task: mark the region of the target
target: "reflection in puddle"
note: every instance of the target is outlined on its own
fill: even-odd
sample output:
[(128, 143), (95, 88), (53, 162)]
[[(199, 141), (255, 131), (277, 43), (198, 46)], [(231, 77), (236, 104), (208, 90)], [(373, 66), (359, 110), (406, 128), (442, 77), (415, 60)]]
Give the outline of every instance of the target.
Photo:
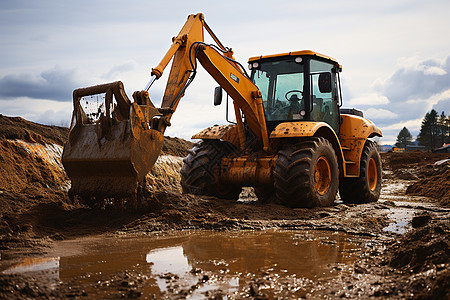
[(413, 218), (418, 207), (425, 207), (430, 206), (423, 199), (425, 197), (406, 195), (406, 189), (409, 184), (410, 186), (410, 181), (404, 180), (398, 180), (387, 184), (383, 184), (381, 197), (380, 198), (380, 202), (385, 201), (389, 201), (394, 203), (393, 207), (391, 207), (388, 215), (387, 215), (389, 223), (382, 231), (403, 234), (412, 228), (411, 221)]
[(5, 270), (3, 270), (0, 274), (5, 274), (9, 275), (14, 274), (21, 274), (25, 276), (33, 276), (40, 273), (41, 277), (45, 278), (45, 281), (48, 286), (55, 286), (59, 282), (60, 278), (60, 257), (51, 257), (49, 258), (28, 258), (24, 259), (22, 263), (14, 265)]
[(13, 266), (0, 273), (5, 274), (17, 274), (29, 272), (44, 271), (50, 271), (58, 276), (59, 270), (59, 263), (60, 257), (56, 257), (54, 258), (27, 258), (21, 263)]
[(192, 285), (196, 283), (196, 277), (188, 272), (192, 269), (189, 264), (187, 259), (184, 255), (182, 245), (177, 247), (174, 247), (152, 250), (146, 256), (147, 263), (151, 264), (151, 271), (154, 276), (156, 276), (156, 282), (161, 292), (166, 292), (168, 288), (167, 283), (167, 279), (171, 279), (175, 275), (182, 280), (185, 285)]
[[(61, 255), (60, 261), (53, 261), (59, 271), (59, 280), (84, 289), (89, 296), (102, 298), (120, 291), (125, 286), (138, 286), (143, 295), (154, 295), (159, 298), (177, 291), (183, 291), (185, 298), (200, 299), (215, 293), (240, 297), (248, 292), (251, 282), (263, 278), (290, 278), (289, 284), (294, 288), (301, 285), (302, 280), (320, 280), (338, 275), (335, 267), (340, 270), (357, 258), (356, 253), (363, 242), (363, 238), (335, 232), (309, 231), (217, 232), (191, 232), (187, 231), (159, 236), (136, 238), (116, 238), (98, 237), (58, 242), (51, 255)], [(269, 284), (267, 289), (280, 288)], [(3, 272), (16, 273), (12, 268)], [(119, 281), (126, 277), (126, 284)]]
[(148, 253), (146, 257), (147, 263), (152, 263), (152, 268), (155, 272), (160, 273), (167, 273), (171, 272), (177, 274), (186, 273), (190, 271), (189, 265), (187, 259), (183, 254), (183, 249), (182, 245), (177, 247), (172, 247), (160, 249), (153, 250)]

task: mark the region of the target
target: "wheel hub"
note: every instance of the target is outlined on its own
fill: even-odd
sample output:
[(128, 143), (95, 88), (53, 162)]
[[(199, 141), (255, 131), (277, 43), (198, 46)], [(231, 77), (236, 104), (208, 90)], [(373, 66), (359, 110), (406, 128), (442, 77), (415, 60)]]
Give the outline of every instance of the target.
[(368, 179), (369, 189), (372, 191), (376, 190), (378, 177), (376, 163), (373, 157), (369, 159), (368, 168)]
[(331, 169), (330, 165), (328, 161), (325, 157), (320, 157), (317, 161), (314, 170), (314, 181), (317, 192), (321, 195), (323, 195), (327, 193), (330, 187), (331, 183)]

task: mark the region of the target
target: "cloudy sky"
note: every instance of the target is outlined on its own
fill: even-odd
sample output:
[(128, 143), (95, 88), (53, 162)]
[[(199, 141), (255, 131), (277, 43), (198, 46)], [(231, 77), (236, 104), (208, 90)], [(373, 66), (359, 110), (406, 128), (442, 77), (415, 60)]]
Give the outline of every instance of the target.
[[(147, 82), (151, 68), (157, 65), (190, 13), (204, 12), (207, 22), (224, 44), (234, 50), (236, 59), (244, 65), (251, 56), (309, 49), (334, 57), (343, 65), (342, 82), (343, 86), (344, 106), (359, 108), (384, 131), (383, 143), (394, 143), (398, 133), (405, 125), (416, 137), (423, 116), (433, 108), (450, 115), (450, 0), (441, 0), (315, 1), (203, 1), (187, 0), (155, 1), (150, 0), (106, 1), (87, 0), (63, 1), (1, 0), (0, 5), (0, 115), (17, 116), (45, 124), (69, 125), (72, 111), (72, 91), (76, 88), (119, 80), (123, 81), (130, 98), (133, 91), (142, 89)], [(224, 106), (216, 107), (212, 105), (213, 90), (216, 84), (205, 71), (201, 71), (189, 88), (172, 120), (172, 125), (165, 134), (187, 138), (204, 127), (225, 122)], [(150, 95), (153, 101), (159, 105), (165, 82), (163, 77), (152, 87)]]

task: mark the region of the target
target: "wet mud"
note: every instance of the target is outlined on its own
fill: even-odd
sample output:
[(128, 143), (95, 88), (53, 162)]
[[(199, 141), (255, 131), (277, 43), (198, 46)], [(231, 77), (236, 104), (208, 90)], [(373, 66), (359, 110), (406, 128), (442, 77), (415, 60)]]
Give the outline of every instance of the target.
[(40, 127), (35, 128), (24, 120), (3, 117), (0, 121), (9, 123), (7, 132), (0, 137), (1, 178), (0, 183), (0, 298), (16, 299), (31, 298), (57, 299), (66, 298), (143, 298), (193, 299), (352, 298), (444, 299), (449, 297), (449, 216), (448, 185), (449, 154), (397, 153), (383, 154), (384, 177), (382, 195), (378, 202), (359, 205), (341, 203), (338, 197), (333, 207), (307, 209), (291, 209), (274, 203), (260, 204), (251, 189), (245, 188), (237, 200), (230, 201), (182, 194), (179, 183), (179, 169), (191, 143), (178, 139), (166, 138), (164, 154), (147, 177), (146, 204), (139, 210), (91, 209), (69, 201), (67, 196), (68, 180), (52, 153), (58, 153), (62, 142)]
[[(268, 231), (215, 232), (211, 231), (186, 231), (163, 234), (159, 233), (137, 238), (122, 237), (116, 238), (99, 236), (65, 241), (56, 243), (48, 253), (48, 257), (26, 261), (3, 270), (3, 274), (39, 274), (43, 277), (47, 276), (47, 282), (62, 281), (78, 287), (91, 297), (100, 298), (111, 298), (125, 296), (132, 290), (134, 294), (153, 295), (158, 298), (167, 296), (188, 297), (195, 299), (202, 299), (208, 296), (226, 295), (238, 298), (254, 296), (258, 293), (265, 294), (269, 297), (290, 295), (299, 297), (312, 289), (313, 285), (299, 287), (297, 283), (301, 281), (310, 282), (326, 280), (337, 276), (339, 269), (348, 269), (350, 264), (357, 259), (357, 253), (371, 238), (364, 239), (338, 232), (308, 231)], [(270, 275), (275, 280), (282, 278), (288, 285), (281, 287), (274, 281), (271, 285), (258, 286), (258, 279)], [(135, 278), (119, 279), (115, 276), (123, 272), (140, 275)], [(123, 286), (131, 288), (124, 294)]]

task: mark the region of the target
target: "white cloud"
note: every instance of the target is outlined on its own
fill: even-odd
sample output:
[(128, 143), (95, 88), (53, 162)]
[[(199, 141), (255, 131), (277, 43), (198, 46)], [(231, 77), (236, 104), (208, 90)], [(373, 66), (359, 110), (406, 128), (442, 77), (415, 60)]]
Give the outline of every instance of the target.
[(441, 67), (445, 65), (445, 60), (439, 59), (426, 59), (426, 60), (416, 55), (411, 57), (402, 57), (398, 59), (397, 64), (397, 69), (403, 69), (408, 70), (413, 72), (418, 71), (422, 72), (425, 75), (446, 75), (448, 72), (443, 68)]
[(365, 116), (374, 120), (377, 125), (388, 130), (399, 130), (405, 126), (406, 122), (412, 121), (413, 128), (407, 127), (413, 135), (417, 135), (420, 128), (414, 120), (421, 120), (427, 112), (433, 109), (449, 114), (450, 92), (450, 55), (440, 59), (421, 58), (417, 56), (412, 56), (408, 58), (400, 58), (392, 75), (382, 78), (378, 78), (367, 93), (367, 97), (356, 97), (352, 99), (350, 103), (360, 105), (365, 111)]
[(421, 117), (420, 119), (418, 119), (403, 121), (386, 126), (382, 126), (381, 128), (383, 131), (400, 130), (404, 127), (407, 127), (410, 131), (412, 130), (416, 131), (420, 129), (422, 121)]
[(354, 106), (363, 105), (374, 106), (387, 104), (389, 103), (389, 99), (385, 96), (377, 93), (370, 93), (366, 95), (363, 95), (352, 98), (348, 101), (348, 105), (356, 105)]
[(450, 88), (440, 93), (431, 95), (430, 97), (422, 99), (411, 99), (405, 102), (409, 105), (421, 105), (426, 108), (427, 111), (431, 110), (435, 105), (442, 101), (450, 99)]
[(135, 61), (131, 60), (121, 64), (113, 66), (107, 73), (102, 76), (104, 78), (108, 80), (117, 80), (118, 77), (123, 76), (123, 74), (127, 72), (132, 71), (136, 68), (137, 64)]
[(448, 72), (439, 67), (433, 66), (430, 67), (428, 67), (424, 68), (424, 74), (427, 75), (446, 75), (447, 73)]
[(370, 109), (364, 110), (364, 116), (369, 119), (371, 120), (388, 119), (394, 119), (398, 118), (398, 115), (388, 110), (384, 109), (368, 108)]
[(52, 125), (68, 126), (70, 124), (72, 113), (72, 102), (64, 102), (41, 99), (32, 99), (25, 97), (15, 98), (15, 101), (0, 101), (0, 112), (5, 115), (10, 116), (20, 116), (28, 120), (43, 124)]

